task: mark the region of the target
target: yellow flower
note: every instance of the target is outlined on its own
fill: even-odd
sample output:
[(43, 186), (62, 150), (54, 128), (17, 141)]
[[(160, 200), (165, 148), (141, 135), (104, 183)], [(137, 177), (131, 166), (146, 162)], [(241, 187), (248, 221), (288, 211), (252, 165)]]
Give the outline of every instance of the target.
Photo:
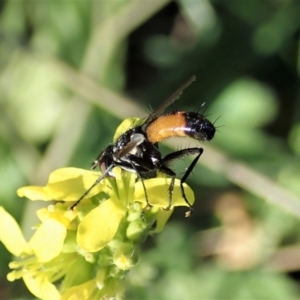
[[(187, 206), (181, 194), (180, 181), (176, 179), (172, 201), (172, 206), (170, 210), (164, 210), (169, 205), (168, 194), (170, 179), (160, 176), (144, 181), (151, 208), (147, 204), (144, 191), (141, 181), (137, 180), (136, 174), (123, 171), (119, 168), (114, 168), (114, 177), (104, 179), (97, 185), (86, 196), (74, 209), (70, 210), (71, 205), (90, 187), (101, 174), (97, 172), (73, 168), (62, 168), (51, 173), (47, 185), (43, 187), (37, 186), (22, 187), (17, 192), (20, 197), (25, 197), (31, 200), (53, 201), (57, 202), (37, 211), (37, 216), (41, 222), (30, 240), (26, 241), (16, 221), (1, 207), (0, 212), (0, 239), (6, 247), (17, 259), (8, 266), (13, 270), (7, 275), (10, 281), (22, 278), (32, 294), (41, 299), (60, 299), (69, 300), (100, 299), (117, 297), (122, 298), (124, 291), (124, 275), (137, 263), (140, 250), (140, 245), (150, 233), (157, 233), (163, 229), (175, 206)], [(193, 191), (185, 184), (185, 193), (192, 205), (194, 201)]]

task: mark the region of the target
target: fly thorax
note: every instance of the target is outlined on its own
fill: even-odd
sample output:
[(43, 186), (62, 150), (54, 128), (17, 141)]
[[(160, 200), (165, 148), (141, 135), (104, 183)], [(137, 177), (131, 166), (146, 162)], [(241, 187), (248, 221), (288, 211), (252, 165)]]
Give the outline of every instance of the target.
[(151, 157), (151, 160), (155, 166), (158, 166), (160, 163), (160, 159), (159, 159), (156, 157)]
[(137, 154), (137, 150), (138, 150), (137, 146), (138, 146), (144, 142), (145, 140), (145, 136), (143, 134), (137, 133), (135, 133), (131, 135), (130, 139), (130, 143), (134, 144), (135, 146), (129, 153), (133, 155)]

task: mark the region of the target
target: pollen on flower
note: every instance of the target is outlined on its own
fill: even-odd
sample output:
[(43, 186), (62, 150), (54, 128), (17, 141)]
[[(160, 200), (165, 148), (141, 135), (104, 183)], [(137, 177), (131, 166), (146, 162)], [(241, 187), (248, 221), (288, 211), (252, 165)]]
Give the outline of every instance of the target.
[(47, 207), (49, 212), (55, 212), (55, 205), (52, 204)]
[(7, 280), (11, 282), (12, 282), (18, 279), (22, 278), (23, 272), (13, 271), (7, 274)]

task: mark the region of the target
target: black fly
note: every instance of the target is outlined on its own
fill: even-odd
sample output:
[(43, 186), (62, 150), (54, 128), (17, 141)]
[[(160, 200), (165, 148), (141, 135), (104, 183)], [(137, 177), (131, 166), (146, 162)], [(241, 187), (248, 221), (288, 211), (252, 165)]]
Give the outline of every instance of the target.
[(92, 169), (100, 167), (102, 174), (94, 183), (71, 207), (71, 209), (78, 205), (83, 198), (104, 178), (108, 176), (113, 176), (112, 169), (117, 166), (129, 172), (135, 172), (142, 183), (147, 204), (151, 206), (148, 200), (144, 179), (149, 178), (153, 172), (159, 171), (171, 177), (171, 183), (169, 187), (169, 203), (166, 209), (170, 209), (172, 204), (172, 197), (176, 175), (174, 171), (168, 167), (171, 162), (189, 155), (196, 155), (196, 156), (186, 171), (180, 182), (182, 196), (189, 207), (189, 211), (185, 214), (188, 216), (192, 213), (192, 207), (185, 194), (183, 184), (192, 171), (204, 150), (199, 147), (193, 147), (173, 152), (163, 157), (158, 147), (158, 143), (172, 137), (191, 137), (202, 142), (211, 140), (214, 136), (215, 132), (215, 128), (213, 124), (202, 115), (196, 112), (178, 111), (164, 114), (165, 109), (172, 103), (178, 99), (184, 90), (195, 80), (195, 76), (192, 76), (156, 110), (150, 114), (143, 124), (130, 129), (120, 136), (115, 143), (110, 144), (98, 157), (94, 162)]

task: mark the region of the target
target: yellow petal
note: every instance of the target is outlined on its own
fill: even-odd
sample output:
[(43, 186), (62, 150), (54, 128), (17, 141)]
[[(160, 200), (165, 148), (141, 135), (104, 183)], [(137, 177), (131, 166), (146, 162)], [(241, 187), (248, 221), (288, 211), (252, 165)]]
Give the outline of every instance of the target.
[(9, 252), (18, 257), (24, 254), (31, 254), (32, 252), (30, 247), (26, 241), (18, 224), (12, 216), (2, 207), (0, 207), (0, 239)]
[[(62, 168), (54, 171), (50, 174), (48, 182), (45, 187), (33, 186), (28, 186), (20, 188), (17, 192), (18, 196), (23, 197), (29, 198), (31, 200), (40, 200), (47, 201), (52, 200), (75, 201), (79, 199), (93, 184), (99, 177), (102, 173), (82, 169), (74, 168)], [(105, 186), (100, 183), (93, 188), (87, 196), (87, 197), (91, 197), (97, 194), (102, 191)]]
[(86, 215), (83, 220), (80, 224), (78, 228), (77, 238), (77, 242), (83, 250), (90, 252), (95, 252), (100, 250), (107, 245), (108, 242), (112, 240), (118, 229), (120, 223), (126, 212), (126, 208), (120, 201), (111, 198), (104, 201), (101, 204)]
[(33, 275), (29, 274), (22, 277), (26, 285), (30, 292), (38, 298), (45, 300), (58, 300), (60, 299), (60, 295), (58, 291), (55, 286), (48, 280), (47, 279), (45, 275), (35, 276), (31, 276)]
[(43, 295), (42, 298), (44, 300), (60, 300), (61, 297), (60, 294), (55, 286), (55, 285), (50, 282), (46, 280), (45, 279), (42, 283), (41, 287), (42, 295)]
[(94, 294), (97, 289), (96, 283), (94, 279), (89, 281), (88, 281), (80, 285), (78, 285), (66, 290), (62, 295), (61, 299), (59, 300), (90, 300), (92, 295)]
[[(168, 207), (169, 201), (169, 194), (168, 190), (171, 182), (171, 178), (166, 178), (156, 177), (158, 178), (153, 178), (145, 180), (144, 181), (149, 201), (152, 206), (156, 206), (164, 208)], [(180, 185), (180, 180), (176, 179), (175, 182), (173, 194), (172, 199), (172, 206), (188, 206), (183, 197), (181, 192)], [(141, 180), (140, 182), (139, 180), (135, 185), (134, 201), (137, 201), (146, 204), (145, 195)], [(189, 185), (183, 184), (185, 194), (191, 206), (194, 202), (194, 194)]]
[(64, 241), (67, 231), (65, 226), (61, 223), (53, 219), (49, 219), (44, 222), (40, 226), (32, 237), (29, 243), (33, 250), (39, 262), (47, 262), (59, 255), (62, 249)]
[(71, 210), (66, 210), (66, 208), (62, 205), (58, 203), (55, 204), (57, 205), (51, 205), (46, 208), (42, 208), (36, 211), (36, 214), (39, 219), (42, 223), (46, 221), (48, 219), (54, 219), (58, 221), (64, 225), (68, 230), (73, 230), (77, 229), (76, 223), (72, 222), (76, 217), (76, 213), (75, 213)]
[(44, 187), (36, 186), (24, 186), (26, 187), (22, 187), (17, 190), (17, 195), (20, 197), (25, 197), (29, 199), (34, 201), (37, 200), (51, 201), (50, 195), (48, 195), (46, 190)]
[[(115, 182), (109, 182), (113, 185), (115, 185), (115, 190), (117, 190), (117, 196), (120, 201), (125, 205), (127, 205), (128, 201), (131, 200), (133, 194), (134, 188), (135, 183), (137, 175), (134, 173), (129, 172), (125, 171), (118, 167), (117, 167), (113, 169), (113, 173), (115, 178)], [(113, 194), (113, 189), (110, 193), (111, 198)]]
[(154, 230), (151, 230), (151, 234), (155, 234), (160, 233), (163, 229), (168, 220), (172, 214), (173, 213), (173, 209), (171, 210), (165, 210), (161, 209), (157, 212), (156, 217), (156, 225)]
[[(65, 291), (73, 286), (76, 286), (85, 282), (92, 278), (94, 273), (94, 265), (90, 263), (87, 263), (87, 262), (83, 256), (78, 256), (74, 258), (74, 262), (73, 263), (68, 265), (68, 270), (63, 280), (60, 284), (60, 291)], [(73, 252), (74, 254), (74, 249)]]

